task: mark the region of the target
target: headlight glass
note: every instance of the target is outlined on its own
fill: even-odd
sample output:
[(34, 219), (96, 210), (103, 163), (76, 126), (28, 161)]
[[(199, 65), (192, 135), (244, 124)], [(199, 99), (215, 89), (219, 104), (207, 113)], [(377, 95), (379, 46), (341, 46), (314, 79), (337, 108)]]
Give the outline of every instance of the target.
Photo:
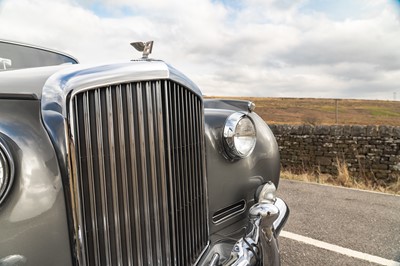
[(254, 148), (256, 143), (256, 130), (253, 122), (247, 115), (243, 113), (238, 112), (229, 116), (225, 123), (224, 134), (224, 141), (226, 145), (226, 150), (229, 156), (233, 158), (244, 158), (250, 155)]
[(13, 178), (13, 163), (5, 146), (0, 141), (0, 203), (1, 203), (8, 192), (11, 186)]

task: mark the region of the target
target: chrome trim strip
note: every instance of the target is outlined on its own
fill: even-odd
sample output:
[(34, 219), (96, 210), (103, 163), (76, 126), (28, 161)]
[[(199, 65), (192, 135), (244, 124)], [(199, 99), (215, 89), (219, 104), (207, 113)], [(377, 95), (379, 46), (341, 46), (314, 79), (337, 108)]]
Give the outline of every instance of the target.
[(0, 136), (0, 161), (2, 158), (6, 164), (7, 168), (3, 170), (8, 177), (6, 181), (9, 184), (6, 184), (4, 188), (0, 191), (0, 204), (4, 201), (12, 186), (14, 179), (14, 170), (15, 172), (14, 161), (12, 155), (9, 149), (3, 139)]
[(230, 209), (226, 211), (225, 211), (218, 215), (220, 215), (233, 210), (231, 209), (235, 209), (236, 207), (241, 205), (241, 203), (243, 203), (243, 207), (237, 210), (235, 210), (227, 215), (223, 216), (223, 217), (216, 220), (214, 219), (215, 213), (219, 212), (221, 210), (218, 210), (213, 214), (212, 218), (212, 222), (217, 225), (245, 212), (247, 208), (247, 202), (244, 200), (242, 200), (230, 206), (229, 205)]
[(0, 93), (0, 99), (9, 99), (26, 100), (38, 100), (38, 96), (36, 94), (32, 93)]
[(17, 265), (26, 265), (27, 259), (25, 256), (18, 254), (12, 254), (14, 255), (9, 255), (2, 258), (0, 256), (0, 265), (6, 266)]
[(193, 265), (198, 265), (198, 264), (201, 260), (204, 255), (209, 248), (211, 243), (212, 242), (208, 241), (205, 247), (200, 254), (197, 259), (194, 263)]
[(201, 91), (194, 83), (181, 73), (169, 65), (161, 61), (136, 61), (109, 65), (92, 66), (88, 65), (75, 65), (59, 71), (50, 76), (44, 85), (43, 89), (41, 105), (43, 120), (46, 128), (52, 132), (50, 115), (46, 112), (55, 112), (60, 114), (66, 119), (68, 114), (67, 98), (72, 97), (73, 95), (83, 91), (112, 85), (147, 80), (169, 79), (185, 86), (189, 88), (200, 97), (202, 97)]

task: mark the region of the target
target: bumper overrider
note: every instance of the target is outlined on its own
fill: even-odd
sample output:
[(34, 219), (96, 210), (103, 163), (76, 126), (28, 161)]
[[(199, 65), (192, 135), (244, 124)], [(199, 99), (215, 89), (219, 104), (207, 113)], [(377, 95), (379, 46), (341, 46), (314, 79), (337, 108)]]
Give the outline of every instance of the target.
[(276, 188), (272, 182), (268, 182), (260, 188), (256, 202), (249, 210), (249, 214), (246, 234), (235, 243), (228, 259), (224, 259), (217, 251), (213, 254), (208, 264), (210, 266), (223, 266), (268, 265), (280, 265), (280, 259), (277, 238), (289, 215), (289, 208), (283, 200), (275, 196)]

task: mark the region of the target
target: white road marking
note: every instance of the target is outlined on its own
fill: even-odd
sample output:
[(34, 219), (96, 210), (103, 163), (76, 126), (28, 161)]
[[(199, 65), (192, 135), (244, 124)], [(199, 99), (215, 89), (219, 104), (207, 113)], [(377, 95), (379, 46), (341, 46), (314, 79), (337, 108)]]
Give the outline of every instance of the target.
[(400, 266), (400, 262), (398, 262), (372, 255), (356, 251), (346, 248), (324, 242), (307, 237), (303, 236), (293, 233), (285, 231), (281, 231), (279, 236), (283, 237), (308, 244), (317, 247), (331, 251), (341, 254), (359, 259), (378, 264), (382, 265), (393, 266)]

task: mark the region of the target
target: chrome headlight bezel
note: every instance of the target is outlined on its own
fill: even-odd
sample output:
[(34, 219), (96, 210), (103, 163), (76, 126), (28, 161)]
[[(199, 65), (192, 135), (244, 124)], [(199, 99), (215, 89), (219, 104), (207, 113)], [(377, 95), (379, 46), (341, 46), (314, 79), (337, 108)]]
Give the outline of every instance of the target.
[(2, 203), (9, 192), (13, 182), (14, 178), (14, 163), (10, 152), (6, 145), (3, 142), (1, 138), (0, 141), (0, 204)]
[[(251, 154), (255, 147), (257, 138), (256, 129), (255, 125), (253, 121), (246, 113), (240, 112), (235, 112), (228, 117), (225, 123), (223, 134), (223, 138), (225, 150), (229, 157), (233, 159), (239, 159), (248, 157)], [(244, 150), (243, 150), (235, 143), (240, 140), (237, 138), (241, 136), (240, 134), (238, 126), (240, 126), (242, 121), (246, 121), (248, 127), (250, 125), (252, 131), (252, 135), (246, 136), (252, 138), (250, 141), (250, 146)]]

